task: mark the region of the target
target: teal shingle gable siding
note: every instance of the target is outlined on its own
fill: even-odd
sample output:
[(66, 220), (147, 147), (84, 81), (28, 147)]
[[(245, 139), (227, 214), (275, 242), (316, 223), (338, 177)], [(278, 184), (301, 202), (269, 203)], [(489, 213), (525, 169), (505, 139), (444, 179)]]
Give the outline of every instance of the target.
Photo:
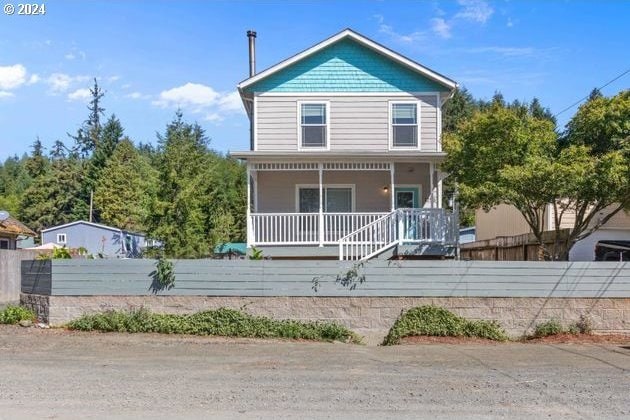
[(344, 39), (259, 81), (246, 89), (247, 92), (291, 92), (295, 93), (306, 92), (428, 92), (449, 91), (446, 87), (429, 79), (350, 39)]

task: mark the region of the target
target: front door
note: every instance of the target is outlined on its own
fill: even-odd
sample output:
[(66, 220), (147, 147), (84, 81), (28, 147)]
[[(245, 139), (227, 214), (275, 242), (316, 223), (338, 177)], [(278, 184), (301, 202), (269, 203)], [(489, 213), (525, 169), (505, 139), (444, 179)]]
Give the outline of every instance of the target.
[(395, 208), (419, 208), (419, 187), (395, 187)]
[[(396, 209), (401, 208), (419, 208), (419, 199), (420, 187), (395, 187), (394, 194), (395, 192), (395, 205)], [(412, 217), (403, 217), (401, 224), (399, 224), (398, 229), (402, 229), (402, 236), (404, 240), (411, 240), (415, 239), (417, 228), (417, 221)]]

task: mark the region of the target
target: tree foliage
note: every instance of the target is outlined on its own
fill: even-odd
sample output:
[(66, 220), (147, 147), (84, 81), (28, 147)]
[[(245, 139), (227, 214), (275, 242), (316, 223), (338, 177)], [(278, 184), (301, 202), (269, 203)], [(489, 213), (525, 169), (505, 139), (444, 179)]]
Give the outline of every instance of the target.
[[(545, 257), (551, 259), (567, 259), (569, 250), (575, 242), (586, 237), (606, 222), (630, 200), (630, 163), (627, 150), (627, 118), (622, 110), (628, 106), (624, 93), (608, 100), (601, 98), (583, 105), (569, 124), (570, 142), (559, 143), (553, 121), (538, 107), (528, 107), (525, 113), (522, 107), (509, 106), (499, 100), (485, 110), (476, 112), (471, 118), (460, 124), (455, 132), (446, 135), (444, 147), (448, 154), (444, 167), (459, 185), (462, 200), (468, 207), (488, 209), (502, 203), (513, 205), (518, 209), (538, 240)], [(597, 144), (608, 144), (608, 151), (591, 149), (593, 137), (586, 129), (580, 131), (583, 135), (577, 137), (575, 127), (595, 127), (604, 125), (619, 128), (615, 130), (609, 130)], [(542, 236), (551, 207), (554, 220), (555, 240), (552, 246), (544, 246)], [(559, 232), (563, 219), (569, 214), (575, 214), (575, 221), (567, 240), (561, 240)]]
[(100, 222), (123, 229), (137, 231), (144, 231), (146, 222), (148, 218), (149, 204), (155, 194), (156, 173), (142, 156), (138, 153), (130, 139), (124, 139), (116, 147), (111, 157), (103, 169), (97, 182), (94, 194), (94, 206), (100, 216)]

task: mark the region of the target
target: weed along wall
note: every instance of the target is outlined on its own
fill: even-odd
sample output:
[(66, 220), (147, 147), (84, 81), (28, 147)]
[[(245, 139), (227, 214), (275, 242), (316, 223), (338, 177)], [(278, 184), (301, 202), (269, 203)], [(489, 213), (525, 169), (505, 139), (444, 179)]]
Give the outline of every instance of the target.
[(154, 312), (185, 313), (222, 307), (241, 308), (252, 314), (286, 319), (315, 320), (332, 320), (354, 329), (387, 330), (404, 309), (430, 304), (441, 306), (469, 319), (496, 320), (512, 335), (521, 335), (538, 323), (553, 319), (568, 324), (577, 320), (583, 315), (590, 318), (596, 331), (630, 332), (630, 264), (601, 262), (496, 262), (474, 261), (373, 261), (358, 265), (336, 261), (173, 260), (174, 286), (169, 289), (156, 290), (155, 274), (156, 264), (151, 260), (74, 260), (22, 261), (22, 303), (36, 310), (42, 318), (54, 325), (63, 324), (83, 314), (115, 309), (147, 308)]

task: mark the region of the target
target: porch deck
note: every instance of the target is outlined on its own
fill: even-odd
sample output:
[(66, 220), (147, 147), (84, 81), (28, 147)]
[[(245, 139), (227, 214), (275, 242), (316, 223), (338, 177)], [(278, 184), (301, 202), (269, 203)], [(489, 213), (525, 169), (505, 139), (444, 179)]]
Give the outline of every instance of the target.
[(250, 213), (249, 233), (250, 246), (277, 246), (324, 247), (337, 246), (339, 259), (361, 260), (370, 258), (396, 245), (413, 245), (428, 244), (454, 247), (457, 243), (457, 221), (453, 214), (443, 209), (418, 208), (396, 209), (394, 212), (345, 213)]

